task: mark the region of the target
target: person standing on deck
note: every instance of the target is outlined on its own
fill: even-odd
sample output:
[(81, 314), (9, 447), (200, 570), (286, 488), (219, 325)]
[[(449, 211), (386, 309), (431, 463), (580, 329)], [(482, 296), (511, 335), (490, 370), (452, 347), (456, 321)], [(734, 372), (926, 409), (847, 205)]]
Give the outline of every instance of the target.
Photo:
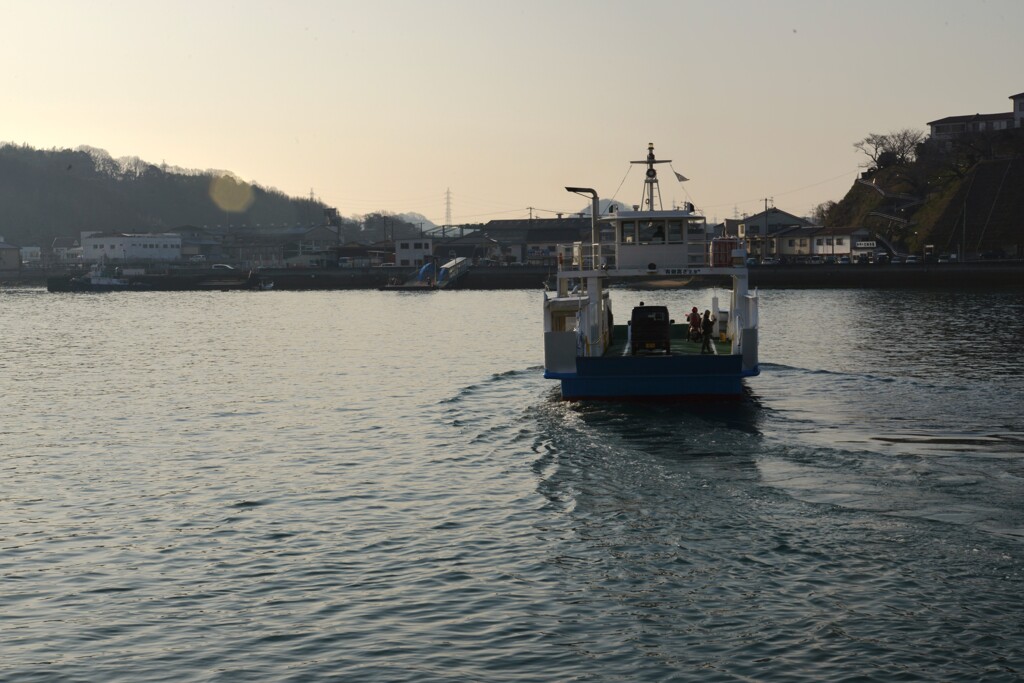
[(709, 310), (705, 310), (701, 325), (703, 344), (702, 343), (701, 353), (713, 353), (710, 345), (714, 327), (715, 319), (711, 317), (711, 314)]
[(701, 337), (701, 318), (699, 313), (697, 307), (693, 307), (687, 318), (689, 325), (688, 333), (690, 341), (698, 341)]

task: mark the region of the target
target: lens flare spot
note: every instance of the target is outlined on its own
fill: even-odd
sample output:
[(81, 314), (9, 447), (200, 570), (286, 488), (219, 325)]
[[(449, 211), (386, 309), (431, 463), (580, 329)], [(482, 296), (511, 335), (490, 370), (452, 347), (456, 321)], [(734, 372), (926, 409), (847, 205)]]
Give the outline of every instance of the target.
[(237, 213), (245, 212), (252, 204), (255, 198), (253, 190), (249, 184), (239, 181), (227, 174), (213, 179), (210, 186), (209, 194), (214, 203), (223, 211)]

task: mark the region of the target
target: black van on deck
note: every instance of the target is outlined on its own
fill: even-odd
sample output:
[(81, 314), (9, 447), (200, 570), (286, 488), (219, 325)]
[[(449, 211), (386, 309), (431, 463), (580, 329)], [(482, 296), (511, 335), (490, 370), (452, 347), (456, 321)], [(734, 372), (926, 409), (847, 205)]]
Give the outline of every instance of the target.
[(671, 353), (671, 344), (670, 335), (672, 320), (669, 319), (668, 310), (666, 306), (638, 306), (633, 308), (630, 323), (631, 352), (635, 356), (638, 352), (661, 350)]

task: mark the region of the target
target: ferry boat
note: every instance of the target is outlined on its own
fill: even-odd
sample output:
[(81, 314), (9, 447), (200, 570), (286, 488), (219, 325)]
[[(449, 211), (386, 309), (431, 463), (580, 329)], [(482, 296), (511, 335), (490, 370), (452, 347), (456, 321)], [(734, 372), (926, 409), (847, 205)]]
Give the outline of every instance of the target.
[[(646, 165), (643, 204), (600, 217), (598, 193), (591, 188), (569, 187), (565, 190), (593, 198), (591, 241), (559, 246), (555, 292), (544, 294), (544, 377), (561, 381), (561, 398), (569, 400), (659, 400), (743, 398), (745, 378), (759, 374), (758, 349), (758, 293), (749, 291), (745, 249), (737, 238), (712, 237), (705, 220), (688, 201), (681, 209), (662, 210), (656, 165), (671, 161), (656, 159), (652, 142), (645, 160), (630, 163)], [(666, 306), (640, 304), (632, 310), (628, 324), (615, 323), (608, 285), (650, 281), (655, 278), (732, 284), (727, 309), (720, 308), (717, 295), (710, 308), (714, 324), (707, 351), (702, 353), (703, 339), (694, 340), (683, 318), (688, 311), (675, 311), (678, 324)]]

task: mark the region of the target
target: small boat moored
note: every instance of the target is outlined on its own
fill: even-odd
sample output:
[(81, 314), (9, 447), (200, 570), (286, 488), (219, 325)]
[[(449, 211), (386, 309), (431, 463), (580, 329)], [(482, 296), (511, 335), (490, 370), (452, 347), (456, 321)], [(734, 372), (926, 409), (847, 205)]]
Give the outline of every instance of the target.
[[(758, 375), (758, 297), (749, 291), (745, 249), (736, 238), (712, 238), (704, 218), (689, 202), (681, 209), (655, 209), (656, 196), (660, 202), (656, 164), (668, 162), (656, 159), (650, 143), (646, 160), (637, 163), (647, 164), (643, 207), (599, 216), (599, 197), (592, 188), (566, 187), (568, 191), (592, 197), (592, 242), (559, 246), (556, 292), (544, 295), (544, 377), (560, 381), (562, 398), (570, 400), (667, 400), (713, 398), (741, 398), (744, 394), (743, 378)], [(666, 307), (641, 305), (633, 309), (629, 325), (614, 324), (608, 282), (648, 281), (653, 277), (732, 283), (729, 309), (720, 309), (717, 296), (712, 300), (710, 331), (701, 329), (694, 338), (692, 324), (676, 324)]]
[(404, 281), (394, 278), (382, 289), (386, 291), (421, 292), (434, 291), (441, 289), (456, 289), (460, 281), (469, 271), (469, 260), (463, 257), (454, 257), (442, 265), (437, 266), (436, 259), (420, 266), (412, 277)]

